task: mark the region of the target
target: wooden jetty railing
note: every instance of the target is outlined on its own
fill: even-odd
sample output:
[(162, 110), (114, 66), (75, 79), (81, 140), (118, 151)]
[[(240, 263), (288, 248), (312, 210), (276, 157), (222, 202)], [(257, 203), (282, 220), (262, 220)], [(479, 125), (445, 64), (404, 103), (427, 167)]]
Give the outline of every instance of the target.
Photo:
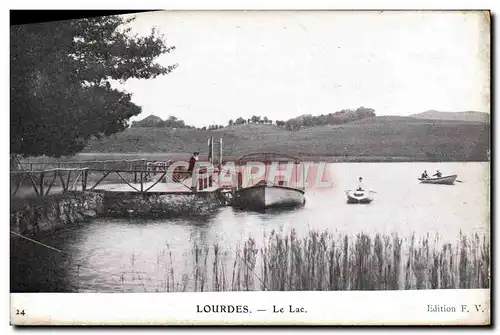
[[(65, 192), (78, 189), (85, 191), (87, 183), (89, 168), (76, 168), (72, 169), (64, 168), (55, 168), (55, 169), (36, 171), (11, 171), (11, 196), (16, 196), (22, 187), (24, 191), (28, 190), (28, 195), (32, 190), (39, 197), (47, 196), (52, 189), (56, 188), (60, 191)], [(81, 189), (77, 184), (80, 179), (81, 185)]]
[(155, 173), (166, 170), (172, 163), (172, 161), (155, 161), (144, 159), (133, 159), (131, 160), (94, 160), (82, 161), (36, 162), (22, 162), (18, 163), (18, 166), (21, 171), (35, 171), (61, 169), (89, 168), (95, 171), (102, 169), (113, 170), (119, 170), (134, 171), (134, 183), (139, 182), (139, 171), (146, 170), (143, 175), (143, 178), (148, 179)]
[[(35, 195), (41, 197), (58, 192), (65, 192), (73, 190), (86, 191), (98, 190), (98, 186), (105, 184), (121, 184), (126, 185), (134, 192), (145, 193), (149, 191), (160, 182), (166, 182), (167, 174), (171, 182), (184, 184), (187, 191), (197, 192), (213, 186), (212, 174), (220, 169), (206, 170), (201, 170), (196, 181), (191, 181), (191, 185), (185, 185), (183, 182), (193, 174), (180, 167), (175, 169), (173, 173), (167, 171), (173, 161), (150, 161), (143, 159), (131, 160), (88, 161), (68, 162), (24, 162), (20, 164), (23, 169), (11, 172), (11, 196)], [(33, 168), (41, 166), (50, 168), (37, 170)]]
[[(168, 171), (166, 168), (159, 170), (157, 165), (152, 169), (140, 170), (112, 169), (114, 170), (104, 169), (89, 169), (89, 173), (101, 174), (98, 179), (86, 188), (90, 191), (98, 190), (98, 186), (102, 186), (104, 182), (127, 185), (132, 192), (146, 193), (161, 182), (167, 182), (166, 178), (168, 177), (172, 182), (184, 185), (187, 191), (197, 192), (213, 186), (213, 182), (212, 173), (219, 171), (210, 170), (200, 171), (198, 174), (198, 178), (190, 185), (186, 185), (182, 182), (192, 176), (192, 172), (176, 169), (173, 173)], [(114, 180), (110, 180), (111, 177), (119, 177), (118, 183)], [(133, 178), (126, 178), (126, 174), (134, 174)], [(152, 180), (154, 175), (154, 180)]]
[(133, 159), (131, 160), (91, 160), (69, 161), (35, 161), (21, 162), (17, 163), (20, 170), (26, 170), (31, 171), (40, 170), (44, 170), (56, 168), (75, 168), (77, 167), (82, 168), (86, 167), (93, 168), (127, 168), (131, 170), (138, 167), (145, 168), (150, 161), (146, 159)]

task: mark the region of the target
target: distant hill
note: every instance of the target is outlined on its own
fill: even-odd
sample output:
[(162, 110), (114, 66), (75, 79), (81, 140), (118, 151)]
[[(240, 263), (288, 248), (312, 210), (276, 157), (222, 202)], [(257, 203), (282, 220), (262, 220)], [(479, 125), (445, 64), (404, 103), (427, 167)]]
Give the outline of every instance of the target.
[(443, 120), (458, 121), (481, 122), (489, 122), (490, 118), (488, 113), (474, 111), (456, 112), (442, 112), (434, 110), (430, 110), (428, 111), (411, 115), (411, 117), (421, 119)]
[(302, 128), (294, 131), (290, 131), (276, 125), (256, 124), (235, 125), (216, 130), (161, 128), (149, 128), (133, 127), (107, 138), (91, 140), (84, 151), (88, 153), (135, 153), (140, 154), (161, 153), (167, 156), (171, 153), (189, 153), (200, 150), (202, 157), (207, 151), (207, 138), (213, 135), (215, 140), (223, 138), (223, 152), (226, 159), (238, 157), (253, 152), (276, 152), (298, 156), (313, 160), (356, 161), (487, 161), (490, 147), (490, 123), (420, 119), (415, 117), (379, 116), (337, 125), (324, 125)]
[(374, 125), (395, 126), (398, 124), (402, 124), (407, 123), (413, 125), (420, 124), (424, 125), (425, 124), (439, 125), (444, 124), (457, 124), (480, 123), (484, 123), (481, 121), (467, 121), (459, 120), (437, 119), (423, 118), (408, 116), (385, 115), (383, 116), (379, 116), (367, 118), (346, 123), (344, 126), (357, 125)]

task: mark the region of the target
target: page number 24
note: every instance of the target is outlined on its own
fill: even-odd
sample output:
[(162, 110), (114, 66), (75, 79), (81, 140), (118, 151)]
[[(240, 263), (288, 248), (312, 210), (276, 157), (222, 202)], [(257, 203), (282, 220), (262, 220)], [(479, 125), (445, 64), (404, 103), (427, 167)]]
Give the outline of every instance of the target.
[(23, 308), (23, 310), (16, 309), (16, 315), (23, 315), (24, 316), (26, 314)]

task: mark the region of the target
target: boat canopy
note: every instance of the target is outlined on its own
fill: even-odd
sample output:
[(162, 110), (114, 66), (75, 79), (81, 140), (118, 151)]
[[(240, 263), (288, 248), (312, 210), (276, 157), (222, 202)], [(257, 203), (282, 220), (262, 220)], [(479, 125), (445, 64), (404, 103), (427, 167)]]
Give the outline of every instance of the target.
[(275, 162), (294, 162), (295, 164), (299, 164), (303, 162), (299, 158), (283, 154), (277, 153), (252, 153), (239, 158), (236, 162), (237, 165), (241, 165), (245, 164), (249, 162), (261, 162), (265, 164), (269, 164)]

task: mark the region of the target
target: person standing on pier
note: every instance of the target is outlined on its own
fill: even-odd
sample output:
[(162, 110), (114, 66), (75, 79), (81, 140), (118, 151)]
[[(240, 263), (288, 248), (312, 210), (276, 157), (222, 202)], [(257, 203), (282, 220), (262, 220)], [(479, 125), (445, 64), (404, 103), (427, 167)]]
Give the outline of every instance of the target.
[(199, 159), (199, 152), (194, 152), (192, 156), (189, 161), (188, 172), (192, 173), (194, 169), (196, 163)]
[[(192, 156), (189, 161), (188, 169), (188, 173), (184, 179), (185, 180), (191, 177), (192, 179), (194, 170), (196, 164), (199, 159), (199, 152), (194, 152)], [(192, 184), (191, 188), (194, 193), (197, 189), (196, 183), (193, 179), (192, 181), (193, 185)]]

